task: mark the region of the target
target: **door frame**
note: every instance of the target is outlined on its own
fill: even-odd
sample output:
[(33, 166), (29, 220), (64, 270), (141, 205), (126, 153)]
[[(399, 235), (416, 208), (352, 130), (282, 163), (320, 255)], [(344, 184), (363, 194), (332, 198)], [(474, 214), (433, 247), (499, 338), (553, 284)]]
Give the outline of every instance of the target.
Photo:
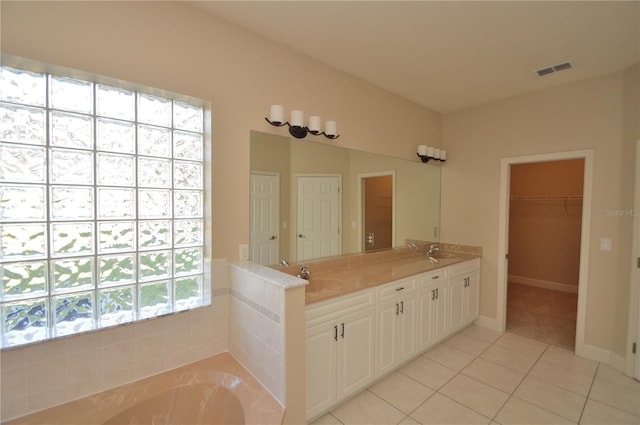
[(357, 174), (357, 213), (356, 234), (358, 242), (359, 252), (365, 253), (364, 230), (364, 222), (363, 218), (364, 210), (364, 193), (363, 189), (364, 179), (369, 177), (392, 176), (392, 248), (395, 246), (396, 238), (396, 174), (395, 170), (389, 170), (385, 171), (381, 171)]
[[(640, 380), (640, 269), (637, 262), (640, 257), (640, 138), (635, 143), (635, 176), (634, 195), (633, 228), (631, 266), (630, 299), (627, 340), (626, 371), (628, 375)], [(633, 355), (632, 348), (634, 343), (636, 343), (636, 353)]]
[[(250, 180), (253, 175), (263, 175), (268, 176), (275, 177), (276, 181), (276, 189), (275, 193), (276, 197), (275, 208), (275, 219), (276, 221), (275, 226), (277, 239), (276, 248), (276, 262), (280, 255), (280, 173), (276, 172), (269, 171), (255, 170), (251, 169), (250, 172)], [(253, 217), (250, 217), (250, 225), (254, 224), (253, 223)], [(252, 251), (253, 247), (250, 245), (250, 254)], [(251, 229), (250, 230), (250, 242), (252, 234)], [(250, 215), (252, 215), (252, 208), (250, 208)], [(249, 258), (253, 261), (256, 262), (253, 258)]]
[(343, 251), (343, 203), (342, 199), (343, 189), (343, 185), (342, 174), (338, 173), (294, 173), (292, 181), (293, 186), (292, 191), (291, 213), (292, 229), (295, 229), (295, 232), (291, 232), (291, 238), (293, 242), (291, 252), (293, 258), (295, 254), (295, 261), (299, 261), (298, 258), (298, 211), (299, 207), (298, 192), (298, 182), (300, 177), (334, 177), (338, 179), (339, 190), (338, 203), (338, 213), (339, 217), (338, 224), (339, 228), (338, 247), (338, 255), (341, 255)]
[(540, 154), (505, 158), (501, 159), (500, 178), (498, 231), (497, 268), (497, 308), (496, 327), (498, 331), (504, 332), (506, 328), (506, 309), (507, 297), (508, 261), (506, 257), (508, 249), (509, 204), (510, 198), (509, 194), (511, 165), (529, 163), (576, 159), (584, 159), (583, 204), (582, 214), (578, 298), (576, 330), (575, 353), (587, 357), (585, 340), (586, 306), (587, 302), (590, 234), (591, 216), (591, 202), (593, 181), (593, 150), (574, 151)]

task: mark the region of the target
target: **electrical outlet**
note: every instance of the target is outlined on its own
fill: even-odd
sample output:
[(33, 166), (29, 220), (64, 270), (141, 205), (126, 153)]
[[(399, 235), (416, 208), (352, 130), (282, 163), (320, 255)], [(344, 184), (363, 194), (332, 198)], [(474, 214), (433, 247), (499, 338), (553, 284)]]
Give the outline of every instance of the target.
[(244, 261), (249, 260), (249, 246), (246, 244), (240, 244), (239, 247), (239, 259), (240, 261)]

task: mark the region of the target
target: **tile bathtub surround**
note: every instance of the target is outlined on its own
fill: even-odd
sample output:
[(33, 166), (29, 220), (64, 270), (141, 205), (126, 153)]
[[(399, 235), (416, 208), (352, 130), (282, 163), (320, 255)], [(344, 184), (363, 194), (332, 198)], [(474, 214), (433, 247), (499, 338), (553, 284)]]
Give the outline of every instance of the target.
[(286, 309), (287, 289), (304, 286), (306, 281), (280, 273), (270, 268), (249, 262), (230, 265), (229, 352), (261, 382), (282, 405), (286, 405), (285, 338), (286, 330), (285, 315)]
[(640, 382), (624, 375), (607, 365), (576, 356), (573, 352), (511, 333), (500, 334), (477, 326), (471, 326), (459, 332), (315, 421), (312, 425), (327, 424), (365, 424), (502, 424), (640, 424)]
[[(227, 418), (243, 417), (246, 423), (259, 423), (272, 424), (281, 423), (285, 411), (274, 398), (228, 353), (223, 353), (179, 368), (55, 407), (9, 422), (9, 425), (48, 424), (83, 424), (81, 425), (127, 422), (135, 416), (127, 417), (131, 409), (142, 416), (134, 417), (139, 421), (144, 421), (146, 416), (153, 416), (157, 421), (170, 419), (171, 423), (193, 423), (201, 414), (221, 416), (227, 414)], [(229, 390), (218, 392), (216, 388), (223, 388)], [(171, 397), (173, 403), (167, 403)]]
[(180, 313), (114, 327), (1, 351), (0, 360), (1, 422), (18, 417), (93, 394), (228, 351), (228, 322), (229, 306), (228, 283), (228, 264), (226, 260), (216, 260), (212, 263), (212, 305)]

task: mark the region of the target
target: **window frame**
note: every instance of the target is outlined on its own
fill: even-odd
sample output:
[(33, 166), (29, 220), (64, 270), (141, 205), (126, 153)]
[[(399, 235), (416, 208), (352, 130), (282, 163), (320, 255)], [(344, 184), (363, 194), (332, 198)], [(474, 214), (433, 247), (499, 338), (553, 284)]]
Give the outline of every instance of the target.
[[(44, 338), (12, 344), (5, 337), (5, 314), (0, 315), (0, 349), (3, 350), (128, 324), (182, 312), (211, 305), (212, 282), (210, 269), (212, 248), (211, 231), (212, 177), (211, 144), (211, 103), (206, 100), (108, 77), (8, 55), (2, 54), (2, 66), (46, 75), (46, 103), (43, 107), (45, 118), (45, 144), (41, 145), (45, 153), (45, 182), (30, 187), (44, 187), (45, 218), (37, 223), (44, 223), (49, 238), (45, 243), (46, 255), (39, 259), (5, 259), (0, 265), (33, 261), (44, 262), (48, 285), (44, 294), (33, 298), (48, 299), (47, 324)], [(106, 253), (99, 250), (99, 226), (107, 220), (98, 216), (99, 197), (98, 192), (100, 187), (126, 187), (100, 185), (98, 181), (98, 154), (118, 156), (117, 152), (108, 152), (98, 149), (96, 134), (98, 121), (101, 117), (98, 113), (96, 96), (98, 84), (134, 92), (134, 115), (131, 121), (134, 129), (134, 151), (128, 155), (134, 160), (134, 183), (130, 187), (137, 198), (141, 188), (138, 183), (138, 165), (140, 158), (158, 158), (151, 156), (140, 155), (138, 149), (138, 128), (146, 123), (138, 121), (138, 109), (139, 95), (149, 95), (202, 108), (202, 160), (197, 162), (201, 164), (202, 174), (201, 178), (202, 216), (194, 219), (202, 220), (202, 244), (197, 246), (202, 252), (202, 271), (191, 276), (202, 276), (201, 292), (198, 304), (184, 309), (176, 309), (174, 281), (179, 278), (174, 268), (165, 280), (169, 282), (169, 311), (148, 317), (143, 317), (139, 303), (139, 294), (145, 282), (140, 277), (138, 263), (141, 253), (150, 252), (141, 248), (138, 241), (140, 223), (149, 221), (139, 216), (138, 199), (134, 205), (134, 234), (135, 246), (133, 250), (116, 253)], [(80, 186), (93, 190), (91, 218), (63, 221), (54, 218), (52, 214), (52, 194), (54, 189), (74, 185), (57, 186), (51, 180), (51, 164), (49, 160), (52, 150), (51, 135), (51, 117), (54, 112), (66, 113), (52, 107), (49, 100), (51, 75), (59, 77), (92, 82), (92, 111), (84, 116), (91, 118), (94, 142), (92, 148), (83, 152), (91, 152), (93, 159), (90, 169), (94, 180), (90, 185)], [(92, 293), (92, 306), (91, 329), (84, 329), (63, 335), (57, 335), (54, 298), (61, 294), (54, 292), (52, 264), (60, 259), (69, 260), (75, 259), (90, 259), (93, 263), (91, 287), (81, 291), (71, 290), (68, 294)], [(57, 257), (53, 254), (53, 236), (51, 231), (53, 224), (91, 223), (93, 230), (92, 253)], [(126, 286), (134, 287), (133, 318), (121, 323), (102, 324), (101, 318), (99, 291)], [(134, 256), (134, 282), (113, 286), (100, 285), (99, 257), (118, 254)], [(170, 253), (172, 269), (176, 251), (183, 248), (174, 246), (173, 225), (177, 219), (172, 203), (169, 218), (171, 225), (171, 242), (169, 247), (162, 249)], [(171, 177), (170, 197), (174, 198), (176, 191), (173, 175), (176, 161), (181, 161), (170, 154)], [(0, 307), (13, 302), (18, 298), (3, 299), (0, 292)], [(174, 114), (172, 105), (170, 132), (180, 131), (173, 123)], [(0, 186), (28, 185), (22, 182), (1, 182)], [(17, 147), (27, 147), (32, 145), (23, 143), (5, 142)], [(1, 220), (1, 225), (24, 222)], [(21, 297), (24, 301), (30, 297)], [(170, 143), (173, 147), (173, 137)]]

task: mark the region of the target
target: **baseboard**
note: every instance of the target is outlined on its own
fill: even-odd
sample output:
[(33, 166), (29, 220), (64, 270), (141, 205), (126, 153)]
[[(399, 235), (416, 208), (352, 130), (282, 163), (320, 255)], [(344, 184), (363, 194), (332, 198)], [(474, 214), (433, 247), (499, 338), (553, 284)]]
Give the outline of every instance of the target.
[(577, 355), (609, 365), (623, 374), (628, 376), (632, 376), (628, 372), (625, 358), (608, 350), (588, 344), (584, 344), (581, 346), (576, 346), (576, 355)]
[(480, 316), (472, 323), (475, 325), (482, 327), (500, 332), (501, 332), (505, 331), (504, 330), (499, 328), (497, 319), (484, 316)]
[(578, 292), (578, 285), (571, 285), (563, 283), (529, 278), (521, 276), (512, 275), (508, 275), (508, 282), (518, 283), (521, 284), (548, 289), (577, 294)]

